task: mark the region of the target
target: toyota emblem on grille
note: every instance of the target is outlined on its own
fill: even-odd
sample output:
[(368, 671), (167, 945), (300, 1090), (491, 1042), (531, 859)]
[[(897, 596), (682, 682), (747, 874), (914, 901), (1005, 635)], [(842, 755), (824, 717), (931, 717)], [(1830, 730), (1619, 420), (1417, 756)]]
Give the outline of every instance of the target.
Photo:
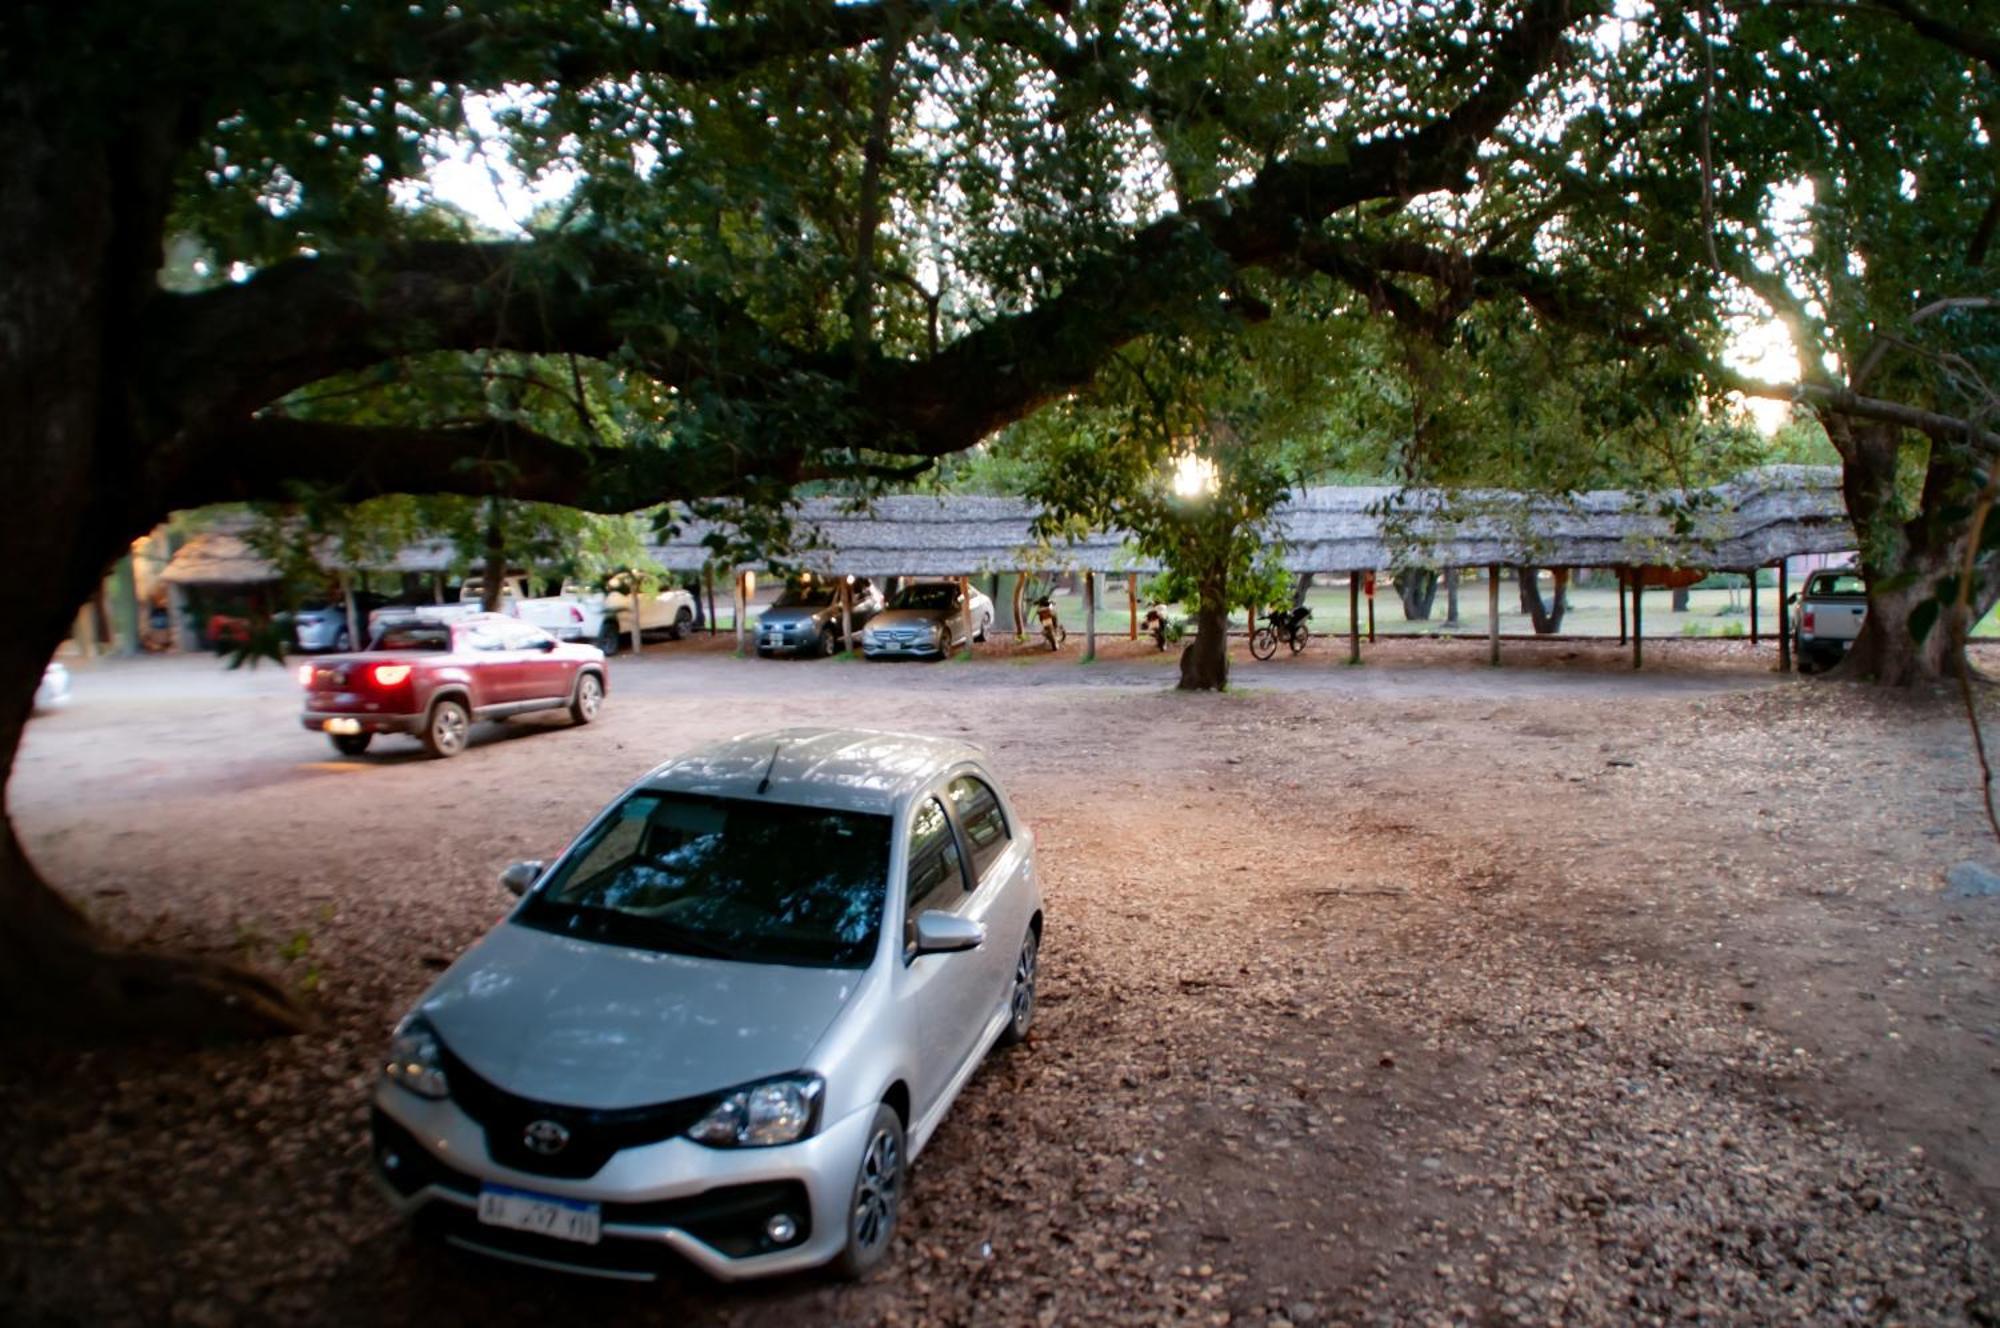
[(551, 1156), (562, 1151), (569, 1143), (571, 1135), (569, 1129), (555, 1121), (543, 1119), (532, 1122), (525, 1129), (523, 1137), (524, 1146), (533, 1152), (546, 1156)]

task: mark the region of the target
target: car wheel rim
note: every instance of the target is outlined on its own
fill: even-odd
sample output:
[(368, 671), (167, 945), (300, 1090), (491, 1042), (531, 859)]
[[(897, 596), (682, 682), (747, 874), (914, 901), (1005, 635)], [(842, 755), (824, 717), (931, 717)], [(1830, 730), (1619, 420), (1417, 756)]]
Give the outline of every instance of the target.
[(465, 741), (468, 724), (464, 714), (455, 707), (440, 708), (434, 723), (434, 734), (439, 748), (448, 751), (457, 751)]
[(1025, 1031), (1032, 1019), (1035, 1001), (1035, 992), (1038, 962), (1038, 946), (1035, 936), (1031, 933), (1017, 958), (1012, 1006), (1012, 1022), (1016, 1033)]
[(587, 678), (581, 686), (580, 703), (582, 711), (586, 717), (595, 717), (601, 703), (601, 692), (594, 678)]
[(872, 1252), (884, 1245), (893, 1232), (900, 1195), (901, 1166), (900, 1145), (892, 1130), (880, 1129), (872, 1137), (863, 1158), (852, 1221), (854, 1244), (862, 1252)]

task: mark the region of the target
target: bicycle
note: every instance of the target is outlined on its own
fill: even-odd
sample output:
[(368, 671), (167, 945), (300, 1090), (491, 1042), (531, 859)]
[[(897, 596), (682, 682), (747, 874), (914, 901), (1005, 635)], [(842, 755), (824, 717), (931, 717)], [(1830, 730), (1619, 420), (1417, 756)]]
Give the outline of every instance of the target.
[(1289, 611), (1282, 611), (1270, 614), (1265, 624), (1254, 631), (1249, 642), (1251, 654), (1259, 660), (1269, 660), (1274, 656), (1280, 640), (1289, 645), (1291, 652), (1295, 655), (1304, 650), (1312, 635), (1304, 623), (1312, 612), (1305, 605)]

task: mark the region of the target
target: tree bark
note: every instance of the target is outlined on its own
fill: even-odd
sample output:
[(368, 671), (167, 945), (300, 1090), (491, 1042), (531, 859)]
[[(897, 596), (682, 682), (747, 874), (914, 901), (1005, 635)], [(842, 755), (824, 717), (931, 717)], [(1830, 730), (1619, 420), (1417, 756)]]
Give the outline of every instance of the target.
[[(75, 114), (36, 103), (32, 88), (0, 86), (0, 347), (0, 456), (7, 457), (10, 482), (34, 499), (14, 504), (0, 527), (0, 562), (18, 572), (0, 583), (0, 777), (9, 780), (45, 665), (116, 560), (165, 514), (149, 497), (135, 405), (125, 395), (131, 381), (130, 343), (111, 335), (137, 291), (151, 287), (160, 262), (156, 244), (145, 241), (148, 217), (164, 208), (144, 169), (166, 153), (159, 128), (139, 122), (59, 135)], [(174, 1031), (185, 1035), (296, 1030), (306, 1021), (300, 1008), (270, 980), (227, 964), (130, 952), (105, 935), (43, 880), (16, 834), (0, 783), (0, 1026), (13, 1033)]]
[(1459, 594), (1460, 584), (1460, 570), (1456, 567), (1449, 567), (1444, 570), (1443, 581), (1446, 594), (1447, 610), (1445, 621), (1445, 626), (1456, 626), (1460, 624)]
[[(1952, 646), (1947, 610), (1937, 608), (1940, 598), (1948, 603), (1964, 556), (1968, 516), (1981, 482), (1975, 466), (1951, 438), (1933, 439), (1922, 490), (1914, 515), (1905, 514), (1897, 493), (1897, 463), (1902, 431), (1897, 425), (1830, 415), (1822, 418), (1842, 459), (1843, 492), (1849, 515), (1860, 538), (1860, 563), (1868, 590), (1868, 611), (1861, 632), (1838, 669), (1843, 676), (1900, 688), (1952, 675), (1959, 664)], [(1977, 580), (1969, 596), (1969, 626), (1984, 617), (2000, 597), (2000, 582), (1989, 556), (1976, 565)]]
[(1554, 581), (1552, 607), (1544, 603), (1539, 590), (1539, 568), (1523, 567), (1519, 569), (1519, 587), (1524, 610), (1530, 618), (1536, 635), (1549, 635), (1559, 633), (1568, 604), (1567, 587), (1570, 570), (1566, 567), (1551, 568)]
[(1305, 572), (1299, 574), (1295, 579), (1291, 607), (1296, 609), (1305, 606), (1308, 593), (1314, 583), (1316, 574), (1312, 572)]
[[(1400, 600), (1406, 621), (1430, 621), (1440, 577), (1434, 568), (1405, 568), (1396, 572), (1392, 582)], [(1452, 588), (1453, 616), (1455, 620), (1455, 584)]]
[(1196, 632), (1181, 654), (1179, 690), (1212, 691), (1226, 690), (1228, 679), (1227, 633), (1228, 625), (1227, 582), (1223, 576), (1209, 576), (1200, 580)]

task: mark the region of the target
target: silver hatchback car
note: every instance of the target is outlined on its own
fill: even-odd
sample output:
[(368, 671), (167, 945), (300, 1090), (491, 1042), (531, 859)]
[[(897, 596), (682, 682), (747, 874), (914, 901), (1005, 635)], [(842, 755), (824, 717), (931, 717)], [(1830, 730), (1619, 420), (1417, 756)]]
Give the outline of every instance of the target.
[(741, 737), (665, 762), (616, 799), (553, 864), (517, 863), (502, 879), (523, 897), (510, 916), (449, 968), (396, 1029), (372, 1110), (375, 1169), (399, 1209), (455, 1246), (522, 1263), (630, 1280), (652, 1279), (676, 1256), (728, 1281), (826, 1265), (858, 1278), (884, 1258), (896, 1230), (908, 1169), (992, 1044), (1023, 1040), (1033, 1019), (1042, 909), (1031, 838), (977, 748), (938, 738), (849, 730), (795, 729)]

